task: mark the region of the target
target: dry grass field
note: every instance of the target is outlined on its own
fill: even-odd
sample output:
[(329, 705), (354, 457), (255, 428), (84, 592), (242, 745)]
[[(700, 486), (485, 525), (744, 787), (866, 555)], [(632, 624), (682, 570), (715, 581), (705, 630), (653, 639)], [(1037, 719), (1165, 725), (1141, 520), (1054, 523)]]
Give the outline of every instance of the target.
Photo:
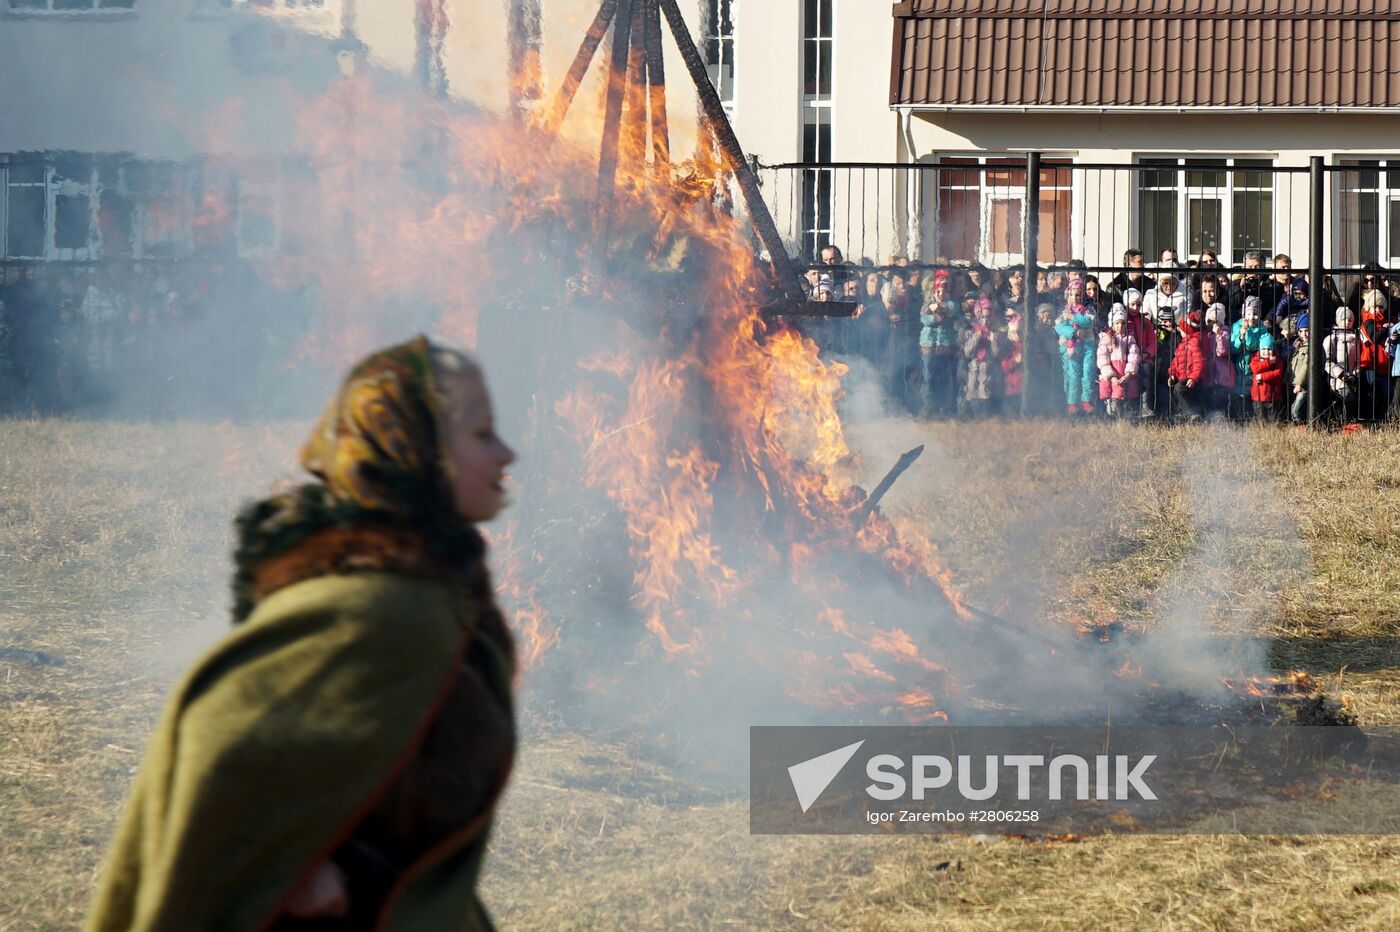
[[(1274, 668), (1305, 667), (1354, 699), (1364, 725), (1400, 724), (1400, 433), (1310, 434), (1290, 430), (1025, 424), (982, 426), (868, 422), (850, 431), (873, 482), (902, 450), (922, 442), (929, 450), (886, 499), (886, 508), (925, 522), (972, 601), (998, 611), (1013, 606), (1049, 625), (1119, 615), (1146, 631), (1188, 609), (1211, 631), (1262, 639)], [(548, 709), (530, 710), (520, 766), (502, 815), (482, 891), (503, 929), (706, 928), (1010, 929), (1031, 928), (1392, 929), (1400, 926), (1400, 837), (1110, 837), (1068, 842), (918, 838), (775, 838), (748, 835), (746, 804), (651, 761), (643, 749), (551, 727)], [(0, 931), (76, 928), (147, 733), (173, 676), (225, 627), (228, 520), (234, 507), (282, 469), (303, 425), (118, 424), (0, 420)]]

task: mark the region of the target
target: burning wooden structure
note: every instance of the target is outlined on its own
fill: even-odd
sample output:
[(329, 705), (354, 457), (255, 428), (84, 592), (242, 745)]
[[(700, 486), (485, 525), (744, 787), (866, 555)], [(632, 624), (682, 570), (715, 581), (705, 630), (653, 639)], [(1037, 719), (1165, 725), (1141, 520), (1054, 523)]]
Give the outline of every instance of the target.
[(733, 174), (760, 245), (768, 256), (774, 293), (764, 304), (765, 313), (786, 316), (852, 316), (856, 304), (808, 300), (799, 282), (778, 229), (760, 193), (756, 172), (745, 156), (675, 0), (604, 0), (543, 120), (542, 128), (548, 137), (556, 135), (609, 29), (613, 38), (608, 58), (606, 109), (599, 153), (597, 201), (605, 240), (611, 215), (620, 160), (628, 159), (640, 164), (650, 158), (656, 172), (669, 171), (670, 148), (663, 41), (663, 20), (678, 49), (700, 101), (703, 116), (718, 145), (726, 169)]

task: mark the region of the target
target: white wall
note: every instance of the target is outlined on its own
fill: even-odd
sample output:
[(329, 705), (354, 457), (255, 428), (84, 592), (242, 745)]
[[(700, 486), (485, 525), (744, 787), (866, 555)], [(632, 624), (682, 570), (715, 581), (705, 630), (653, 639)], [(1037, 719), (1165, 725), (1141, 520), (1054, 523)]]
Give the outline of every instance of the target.
[(138, 0), (134, 14), (6, 16), (0, 27), (0, 152), (59, 149), (87, 152), (133, 152), (146, 157), (182, 159), (215, 143), (229, 149), (285, 143), (291, 137), (287, 88), (318, 88), (337, 72), (334, 55), (326, 49), (336, 23), (336, 4), (324, 11), (297, 18), (298, 28), (285, 43), (273, 40), (266, 21), (239, 14), (198, 15), (195, 0)]
[[(1312, 155), (1323, 155), (1331, 163), (1346, 158), (1400, 156), (1400, 121), (1383, 114), (1300, 114), (1176, 113), (1065, 114), (981, 113), (918, 111), (913, 121), (914, 150), (919, 159), (930, 160), (940, 155), (1037, 151), (1070, 155), (1082, 163), (1131, 163), (1143, 155), (1189, 155), (1272, 158), (1276, 167), (1306, 167)], [(1079, 257), (1092, 264), (1117, 265), (1135, 230), (1135, 189), (1131, 172), (1077, 172), (1074, 229)], [(1289, 253), (1296, 268), (1308, 264), (1309, 187), (1307, 174), (1274, 177), (1275, 249)]]

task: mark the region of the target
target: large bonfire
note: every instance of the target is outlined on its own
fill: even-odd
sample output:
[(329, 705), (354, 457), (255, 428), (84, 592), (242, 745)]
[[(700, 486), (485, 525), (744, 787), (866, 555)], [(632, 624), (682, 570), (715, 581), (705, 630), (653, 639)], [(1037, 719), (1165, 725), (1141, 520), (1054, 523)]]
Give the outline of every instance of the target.
[[(612, 202), (599, 209), (596, 156), (517, 122), (447, 108), (410, 111), (363, 76), (346, 79), (302, 115), (303, 146), (312, 153), (319, 209), (298, 218), (296, 238), (325, 246), (281, 261), (275, 273), (283, 286), (313, 287), (330, 318), (307, 339), (306, 355), (336, 364), (417, 325), (481, 350), (509, 420), (526, 423), (516, 516), (504, 535), (500, 568), (532, 666), (589, 655), (588, 689), (625, 688), (628, 672), (645, 663), (687, 697), (736, 686), (810, 706), (889, 710), (911, 719), (941, 718), (952, 683), (929, 649), (934, 633), (967, 617), (926, 536), (859, 508), (865, 500), (837, 410), (845, 367), (822, 359), (811, 339), (759, 311), (772, 283), (744, 218), (736, 215), (718, 155), (673, 165), (623, 157)], [(608, 627), (606, 661), (589, 641), (598, 626)]]
[(312, 154), (316, 208), (292, 219), (291, 237), (316, 247), (280, 261), (273, 272), (282, 286), (314, 289), (329, 317), (307, 337), (306, 355), (337, 365), (416, 326), (481, 350), (507, 423), (527, 424), (514, 516), (496, 542), (503, 594), (513, 608), (527, 666), (564, 715), (671, 721), (690, 727), (798, 720), (914, 722), (1071, 713), (1082, 721), (1119, 697), (1154, 687), (1123, 654), (1085, 647), (1073, 635), (1009, 624), (964, 606), (925, 529), (867, 508), (838, 410), (846, 370), (780, 317), (764, 313), (772, 276), (732, 195), (728, 167), (712, 145), (680, 165), (651, 156), (637, 134), (624, 132), (615, 188), (599, 200), (597, 154), (519, 121), (439, 105), (407, 107), (363, 75), (346, 78), (302, 114), (303, 147)]

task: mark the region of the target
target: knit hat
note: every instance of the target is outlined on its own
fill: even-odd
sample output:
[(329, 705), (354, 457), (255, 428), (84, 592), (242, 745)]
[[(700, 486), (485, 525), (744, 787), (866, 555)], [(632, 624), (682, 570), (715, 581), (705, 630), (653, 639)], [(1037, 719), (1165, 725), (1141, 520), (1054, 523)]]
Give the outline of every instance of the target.
[(1258, 346), (1259, 350), (1274, 350), (1274, 339), (1272, 334), (1264, 333), (1260, 338)]
[(1199, 332), (1201, 325), (1200, 314), (1196, 311), (1191, 311), (1181, 315), (1178, 324), (1183, 329), (1193, 333)]
[(1065, 294), (1072, 290), (1076, 290), (1082, 294), (1084, 290), (1084, 285), (1082, 280), (1076, 275), (1072, 275), (1066, 282), (1064, 288)]
[(1302, 291), (1305, 295), (1309, 295), (1309, 286), (1306, 280), (1299, 278), (1294, 278), (1290, 284), (1290, 291)]
[(1110, 310), (1109, 319), (1110, 326), (1115, 323), (1120, 322), (1126, 323), (1127, 317), (1127, 313), (1122, 304), (1115, 303)]
[(1246, 296), (1243, 305), (1243, 316), (1257, 318), (1261, 316), (1262, 306), (1262, 300), (1256, 295)]
[(1205, 323), (1220, 322), (1223, 311), (1222, 305), (1218, 304), (1213, 304), (1206, 310), (1205, 317)]
[(1122, 302), (1125, 307), (1135, 302), (1141, 302), (1143, 297), (1141, 292), (1136, 289), (1129, 288), (1123, 294), (1123, 300)]
[(950, 280), (950, 276), (947, 270), (938, 270), (933, 277), (933, 284), (936, 288), (939, 285), (947, 285)]
[(1344, 329), (1354, 326), (1355, 321), (1355, 313), (1349, 308), (1344, 306), (1337, 309), (1336, 314), (1336, 327)]

